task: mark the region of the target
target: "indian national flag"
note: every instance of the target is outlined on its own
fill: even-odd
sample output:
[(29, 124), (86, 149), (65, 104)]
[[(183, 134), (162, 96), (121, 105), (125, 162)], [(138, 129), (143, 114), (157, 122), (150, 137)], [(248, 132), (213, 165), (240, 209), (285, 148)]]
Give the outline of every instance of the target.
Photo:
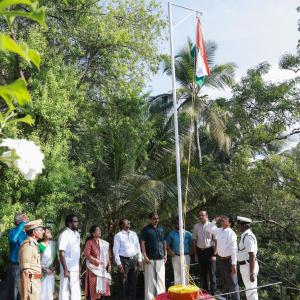
[(203, 35), (201, 28), (200, 18), (197, 18), (196, 39), (196, 45), (193, 50), (195, 59), (196, 59), (195, 64), (195, 73), (196, 77), (195, 80), (196, 84), (200, 87), (204, 84), (205, 78), (205, 77), (210, 75), (210, 70), (208, 65), (205, 47)]

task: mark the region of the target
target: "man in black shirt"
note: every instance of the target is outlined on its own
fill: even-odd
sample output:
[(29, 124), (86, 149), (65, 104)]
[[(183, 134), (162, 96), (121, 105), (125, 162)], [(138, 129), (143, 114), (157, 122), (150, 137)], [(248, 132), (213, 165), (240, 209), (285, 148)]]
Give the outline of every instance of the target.
[(165, 292), (165, 263), (167, 259), (167, 252), (164, 229), (158, 225), (159, 219), (158, 215), (155, 211), (149, 214), (150, 224), (144, 227), (141, 233), (141, 243), (142, 253), (144, 258), (145, 264), (145, 300), (151, 300), (157, 295)]

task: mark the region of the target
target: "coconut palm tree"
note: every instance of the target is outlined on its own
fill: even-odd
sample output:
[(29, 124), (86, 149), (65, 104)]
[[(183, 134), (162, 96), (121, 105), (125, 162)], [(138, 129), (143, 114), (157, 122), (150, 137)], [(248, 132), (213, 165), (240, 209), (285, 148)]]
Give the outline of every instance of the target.
[[(211, 71), (210, 76), (206, 77), (203, 85), (199, 86), (195, 84), (195, 61), (192, 54), (193, 44), (189, 38), (186, 46), (181, 49), (175, 57), (175, 63), (176, 79), (180, 86), (177, 92), (179, 101), (178, 102), (178, 110), (182, 113), (188, 113), (191, 121), (190, 126), (190, 131), (193, 135), (194, 143), (194, 147), (197, 153), (199, 166), (202, 164), (202, 157), (199, 133), (199, 127), (205, 127), (213, 138), (217, 141), (220, 149), (228, 153), (230, 146), (230, 137), (225, 133), (226, 125), (226, 121), (229, 117), (229, 113), (214, 102), (207, 95), (203, 94), (203, 87), (208, 88), (223, 90), (234, 85), (234, 77), (236, 65), (233, 63), (215, 64), (215, 55), (217, 47), (216, 43), (208, 40), (205, 45), (209, 67)], [(170, 58), (164, 62), (164, 72), (171, 76), (171, 69)]]

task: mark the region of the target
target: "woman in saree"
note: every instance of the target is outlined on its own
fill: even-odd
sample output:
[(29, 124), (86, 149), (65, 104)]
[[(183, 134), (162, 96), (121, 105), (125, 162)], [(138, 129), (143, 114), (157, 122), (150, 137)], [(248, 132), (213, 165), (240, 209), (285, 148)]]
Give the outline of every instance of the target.
[(44, 228), (44, 234), (43, 238), (41, 242), (39, 242), (39, 247), (41, 255), (42, 277), (41, 300), (53, 300), (55, 280), (55, 265), (57, 262), (57, 246), (56, 242), (52, 240), (52, 234), (50, 228)]
[(111, 268), (109, 252), (109, 243), (101, 239), (101, 230), (99, 226), (93, 225), (90, 229), (90, 236), (85, 245), (84, 251), (84, 255), (86, 259), (86, 270), (85, 293), (85, 299), (90, 300), (95, 300), (104, 298), (110, 296), (110, 287), (111, 277), (110, 272)]

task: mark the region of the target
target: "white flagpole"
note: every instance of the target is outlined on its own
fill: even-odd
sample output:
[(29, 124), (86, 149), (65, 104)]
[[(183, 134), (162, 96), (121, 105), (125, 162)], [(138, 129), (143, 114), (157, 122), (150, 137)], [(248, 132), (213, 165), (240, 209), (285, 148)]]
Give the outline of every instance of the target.
[(175, 136), (176, 156), (177, 187), (178, 191), (178, 210), (179, 224), (180, 246), (180, 260), (181, 278), (181, 282), (182, 286), (186, 285), (185, 267), (184, 250), (184, 236), (183, 225), (182, 202), (181, 182), (180, 159), (180, 149), (179, 140), (178, 123), (178, 119), (177, 108), (178, 108), (176, 96), (176, 83), (175, 70), (174, 53), (173, 36), (172, 13), (172, 4), (170, 0), (168, 4), (169, 23), (170, 41), (171, 62), (172, 72), (172, 77), (173, 99), (174, 121)]

